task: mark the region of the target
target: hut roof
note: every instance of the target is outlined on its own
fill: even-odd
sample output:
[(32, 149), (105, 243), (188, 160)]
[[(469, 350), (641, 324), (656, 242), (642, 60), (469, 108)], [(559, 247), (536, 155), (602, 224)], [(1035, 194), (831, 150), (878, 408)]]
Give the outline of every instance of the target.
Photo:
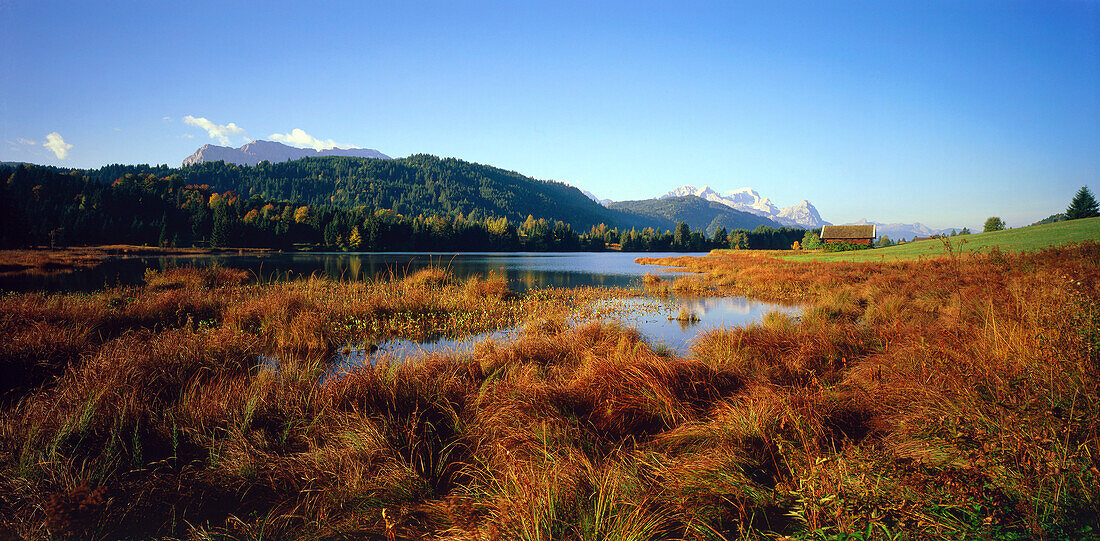
[(876, 237), (876, 232), (875, 225), (827, 225), (822, 227), (822, 232), (820, 236), (821, 240), (832, 239), (872, 239)]

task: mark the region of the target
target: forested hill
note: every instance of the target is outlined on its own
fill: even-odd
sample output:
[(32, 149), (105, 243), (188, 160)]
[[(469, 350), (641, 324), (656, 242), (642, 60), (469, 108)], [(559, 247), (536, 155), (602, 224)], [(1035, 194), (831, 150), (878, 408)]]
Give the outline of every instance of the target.
[(694, 231), (705, 231), (707, 235), (713, 235), (720, 227), (730, 231), (739, 229), (752, 230), (759, 226), (778, 228), (783, 227), (779, 223), (767, 218), (746, 212), (736, 210), (720, 203), (706, 200), (696, 196), (680, 196), (645, 200), (614, 202), (610, 204), (610, 208), (654, 219), (665, 219), (673, 223), (684, 222)]
[[(628, 251), (697, 251), (726, 247), (772, 249), (785, 247), (802, 237), (803, 230), (778, 230), (768, 227), (728, 232), (723, 226), (707, 237), (683, 223), (676, 224), (674, 233), (661, 226), (667, 219), (639, 217), (599, 206), (575, 189), (559, 183), (535, 181), (510, 172), (454, 160), (417, 156), (404, 160), (324, 158), (254, 167), (208, 163), (178, 169), (165, 166), (111, 166), (91, 171), (30, 165), (0, 166), (0, 247), (58, 246), (124, 243), (166, 246), (257, 247), (299, 250), (387, 251), (552, 251), (603, 250), (615, 244)], [(659, 230), (630, 224), (658, 222)], [(602, 221), (586, 228), (570, 224)]]
[(642, 217), (618, 210), (608, 209), (591, 200), (577, 189), (560, 182), (536, 180), (511, 171), (456, 159), (421, 154), (392, 160), (344, 157), (309, 158), (279, 163), (262, 162), (253, 167), (217, 162), (206, 162), (179, 168), (113, 165), (84, 172), (102, 183), (109, 183), (128, 174), (166, 176), (177, 175), (186, 185), (207, 185), (215, 192), (232, 191), (244, 197), (258, 196), (266, 200), (289, 201), (312, 205), (329, 205), (345, 208), (389, 209), (406, 216), (454, 215), (503, 217), (520, 222), (530, 216), (569, 223), (576, 229), (585, 229), (601, 223), (625, 228), (650, 226), (669, 230), (676, 224), (660, 217)]

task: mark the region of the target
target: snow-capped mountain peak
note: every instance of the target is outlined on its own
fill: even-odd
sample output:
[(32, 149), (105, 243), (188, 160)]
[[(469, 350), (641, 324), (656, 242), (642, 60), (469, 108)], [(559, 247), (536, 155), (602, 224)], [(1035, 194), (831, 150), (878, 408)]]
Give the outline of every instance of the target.
[[(661, 198), (673, 197), (692, 196), (702, 197), (703, 190), (691, 185), (685, 185), (672, 190), (660, 197)], [(704, 187), (708, 189), (710, 187)]]
[(263, 161), (275, 163), (307, 157), (334, 156), (360, 157), (382, 159), (391, 159), (375, 149), (353, 148), (335, 148), (324, 150), (317, 150), (310, 148), (299, 148), (272, 141), (257, 140), (248, 143), (238, 148), (206, 144), (184, 160), (182, 165), (186, 166), (209, 161), (223, 161), (230, 163), (253, 166)]
[(807, 227), (819, 227), (827, 224), (821, 217), (817, 210), (809, 201), (804, 199), (797, 204), (780, 210), (777, 216), (780, 219), (786, 219)]
[(763, 197), (754, 189), (747, 187), (736, 190), (731, 190), (720, 193), (708, 186), (700, 188), (689, 185), (685, 185), (670, 191), (660, 198), (686, 196), (691, 195), (722, 204), (739, 211), (747, 212), (769, 218), (782, 224), (787, 225), (814, 228), (826, 225), (812, 204), (805, 200), (796, 205), (782, 209), (778, 208), (769, 198)]
[[(725, 192), (724, 196), (720, 196), (725, 201), (718, 201), (738, 209), (770, 217), (774, 217), (778, 215), (779, 209), (773, 204), (769, 198), (761, 197), (758, 191), (751, 188), (746, 187), (738, 190), (733, 190)], [(738, 207), (746, 207), (743, 209)]]

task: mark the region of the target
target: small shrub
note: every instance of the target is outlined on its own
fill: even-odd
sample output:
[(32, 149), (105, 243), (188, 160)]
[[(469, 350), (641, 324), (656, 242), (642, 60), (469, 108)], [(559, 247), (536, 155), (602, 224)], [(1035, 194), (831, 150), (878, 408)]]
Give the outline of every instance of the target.
[(858, 243), (833, 242), (823, 244), (823, 247), (826, 252), (837, 252), (872, 249), (872, 246)]

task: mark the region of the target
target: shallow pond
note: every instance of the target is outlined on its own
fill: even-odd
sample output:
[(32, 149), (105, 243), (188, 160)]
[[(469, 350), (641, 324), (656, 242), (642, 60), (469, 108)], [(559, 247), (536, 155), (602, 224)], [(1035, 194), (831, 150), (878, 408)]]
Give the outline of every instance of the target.
[[(638, 297), (609, 301), (605, 307), (608, 313), (601, 318), (621, 323), (625, 327), (635, 328), (652, 347), (666, 350), (673, 355), (682, 357), (690, 355), (693, 341), (704, 332), (718, 328), (730, 328), (761, 321), (767, 313), (775, 311), (794, 316), (800, 313), (801, 307), (762, 302), (739, 297), (667, 298)], [(365, 364), (374, 365), (386, 356), (399, 362), (415, 359), (425, 354), (439, 352), (457, 354), (471, 351), (478, 343), (487, 339), (507, 341), (517, 336), (522, 330), (518, 328), (510, 328), (457, 339), (444, 338), (423, 342), (400, 340), (388, 341), (369, 349), (350, 348), (339, 354), (328, 376), (345, 373)], [(599, 305), (597, 311), (604, 312)]]

